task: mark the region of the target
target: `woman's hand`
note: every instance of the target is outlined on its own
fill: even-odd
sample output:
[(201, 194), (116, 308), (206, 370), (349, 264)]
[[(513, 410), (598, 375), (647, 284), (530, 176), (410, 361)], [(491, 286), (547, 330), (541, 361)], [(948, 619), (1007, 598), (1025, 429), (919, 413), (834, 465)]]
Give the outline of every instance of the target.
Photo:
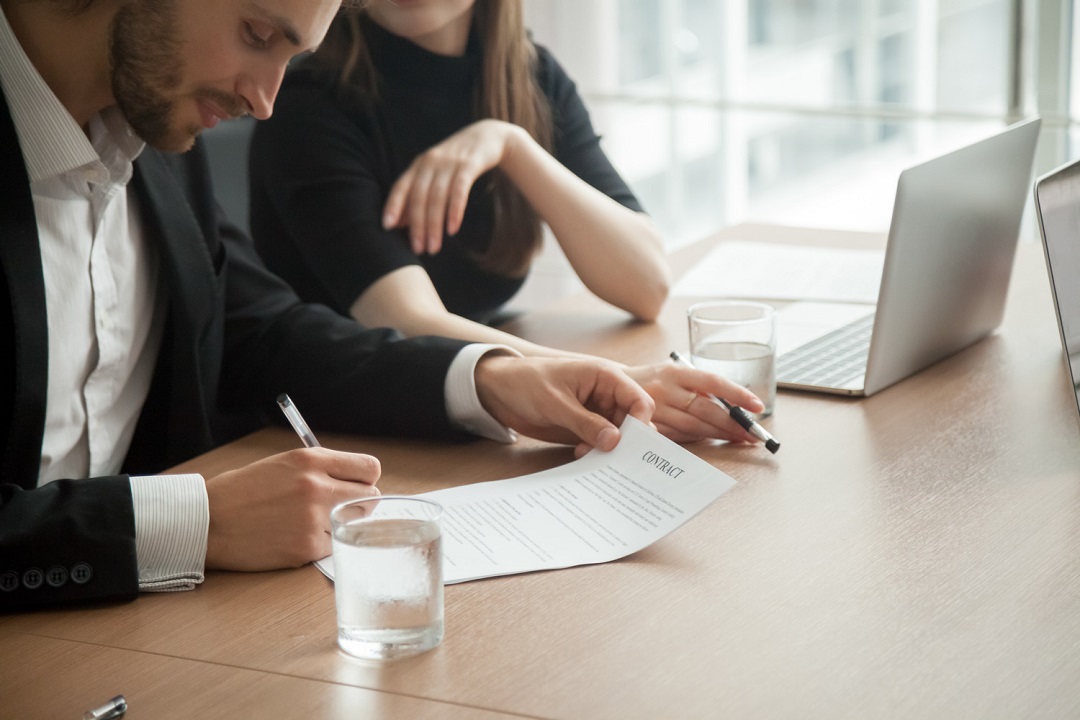
[(657, 430), (675, 442), (689, 442), (712, 438), (738, 442), (755, 443), (760, 442), (735, 422), (726, 410), (705, 396), (712, 394), (754, 413), (765, 411), (762, 401), (742, 386), (709, 372), (668, 363), (630, 367), (625, 371), (643, 387), (656, 403), (652, 419)]
[(412, 250), (418, 254), (440, 252), (444, 235), (455, 235), (460, 229), (471, 188), (479, 177), (502, 162), (513, 139), (520, 136), (528, 137), (523, 129), (507, 122), (486, 119), (471, 124), (418, 156), (393, 185), (384, 208), (383, 225), (386, 229), (408, 227)]

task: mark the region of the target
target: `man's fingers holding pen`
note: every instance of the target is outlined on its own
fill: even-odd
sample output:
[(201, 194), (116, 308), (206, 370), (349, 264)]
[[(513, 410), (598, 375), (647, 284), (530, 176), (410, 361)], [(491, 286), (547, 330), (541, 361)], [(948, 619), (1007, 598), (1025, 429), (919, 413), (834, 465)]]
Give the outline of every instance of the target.
[(378, 458), (370, 455), (333, 450), (322, 447), (291, 450), (282, 454), (300, 470), (307, 470), (317, 473), (323, 473), (332, 478), (375, 485), (381, 475), (381, 464)]
[(237, 570), (261, 570), (299, 566), (330, 554), (329, 512), (333, 505), (350, 499), (379, 495), (375, 485), (381, 472), (379, 461), (371, 456), (317, 448), (306, 448), (281, 453), (211, 478), (206, 483), (210, 517), (206, 556), (206, 567)]

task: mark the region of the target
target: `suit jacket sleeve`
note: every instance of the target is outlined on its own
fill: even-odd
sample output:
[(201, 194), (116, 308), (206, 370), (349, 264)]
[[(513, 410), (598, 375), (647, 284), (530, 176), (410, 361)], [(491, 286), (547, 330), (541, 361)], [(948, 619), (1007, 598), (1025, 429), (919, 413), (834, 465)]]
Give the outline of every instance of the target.
[(365, 328), (324, 306), (301, 302), (293, 290), (264, 266), (249, 237), (229, 222), (213, 199), (205, 155), (197, 150), (168, 159), (178, 182), (194, 210), (213, 261), (223, 317), (221, 364), (217, 397), (221, 408), (230, 411), (259, 411), (277, 423), (281, 419), (275, 403), (276, 396), (285, 391), (298, 403), (314, 430), (421, 437), (448, 437), (460, 435), (450, 424), (445, 405), (444, 386), (448, 367), (465, 342), (433, 337), (403, 339), (395, 330)]
[[(136, 466), (133, 455), (156, 472), (210, 448), (222, 439), (212, 431), (218, 413), (263, 411), (277, 422), (275, 395), (290, 392), (315, 430), (445, 437), (457, 435), (447, 417), (443, 384), (449, 365), (464, 343), (438, 338), (401, 339), (391, 330), (368, 330), (324, 307), (301, 303), (290, 288), (264, 268), (244, 235), (227, 223), (214, 201), (203, 154), (197, 150), (183, 156), (167, 157), (148, 149), (137, 165), (136, 191), (140, 193), (140, 211), (150, 234), (162, 241), (162, 283), (168, 292), (169, 320), (150, 396), (141, 414), (127, 465)], [(37, 488), (37, 460), (29, 457), (18, 474), (0, 480), (0, 611), (69, 603), (132, 599), (139, 593), (134, 516), (128, 476), (56, 481)], [(21, 454), (40, 454), (40, 434), (37, 444), (22, 443)], [(13, 410), (8, 419), (13, 427), (29, 420)]]
[(0, 611), (82, 602), (131, 600), (138, 592), (134, 521), (129, 479), (125, 476), (80, 480), (60, 480), (32, 490), (26, 490), (14, 484), (0, 484)]
[(67, 603), (133, 599), (138, 591), (134, 521), (129, 480), (126, 475), (77, 481), (60, 480), (36, 489), (45, 412), (47, 353), (44, 290), (32, 197), (21, 151), (4, 95), (0, 92), (0, 203), (0, 355), (6, 368), (0, 387), (0, 521), (0, 611)]

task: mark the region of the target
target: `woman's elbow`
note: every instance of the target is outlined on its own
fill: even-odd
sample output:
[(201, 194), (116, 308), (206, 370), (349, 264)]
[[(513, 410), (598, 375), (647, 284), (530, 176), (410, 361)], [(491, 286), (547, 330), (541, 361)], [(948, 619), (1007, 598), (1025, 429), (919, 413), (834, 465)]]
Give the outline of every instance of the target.
[(642, 283), (633, 288), (634, 292), (631, 299), (634, 306), (625, 308), (634, 315), (636, 319), (646, 322), (652, 322), (657, 319), (670, 292), (671, 286), (670, 274), (665, 264), (650, 281)]
[(658, 317), (670, 293), (672, 284), (670, 265), (663, 249), (664, 245), (663, 239), (658, 229), (647, 216), (643, 216), (646, 231), (650, 237), (651, 243), (656, 250), (647, 279), (638, 287), (638, 293), (640, 297), (640, 309), (634, 313), (640, 320), (652, 322)]

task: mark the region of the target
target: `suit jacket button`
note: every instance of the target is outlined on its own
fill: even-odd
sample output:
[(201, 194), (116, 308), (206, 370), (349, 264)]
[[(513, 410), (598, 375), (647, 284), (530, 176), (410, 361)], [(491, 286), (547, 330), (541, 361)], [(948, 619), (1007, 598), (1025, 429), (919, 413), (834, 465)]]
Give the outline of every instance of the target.
[(0, 575), (0, 591), (9, 592), (13, 591), (19, 587), (19, 578), (16, 572), (7, 572)]
[(84, 562), (80, 562), (72, 567), (70, 575), (72, 581), (80, 585), (88, 582), (92, 576), (92, 570), (90, 565)]
[(66, 568), (62, 566), (53, 566), (47, 571), (45, 578), (49, 586), (56, 588), (63, 586), (67, 581), (68, 577), (68, 573)]
[(30, 568), (24, 572), (22, 579), (23, 584), (25, 588), (32, 590), (39, 588), (44, 583), (44, 575), (40, 569), (36, 568)]

